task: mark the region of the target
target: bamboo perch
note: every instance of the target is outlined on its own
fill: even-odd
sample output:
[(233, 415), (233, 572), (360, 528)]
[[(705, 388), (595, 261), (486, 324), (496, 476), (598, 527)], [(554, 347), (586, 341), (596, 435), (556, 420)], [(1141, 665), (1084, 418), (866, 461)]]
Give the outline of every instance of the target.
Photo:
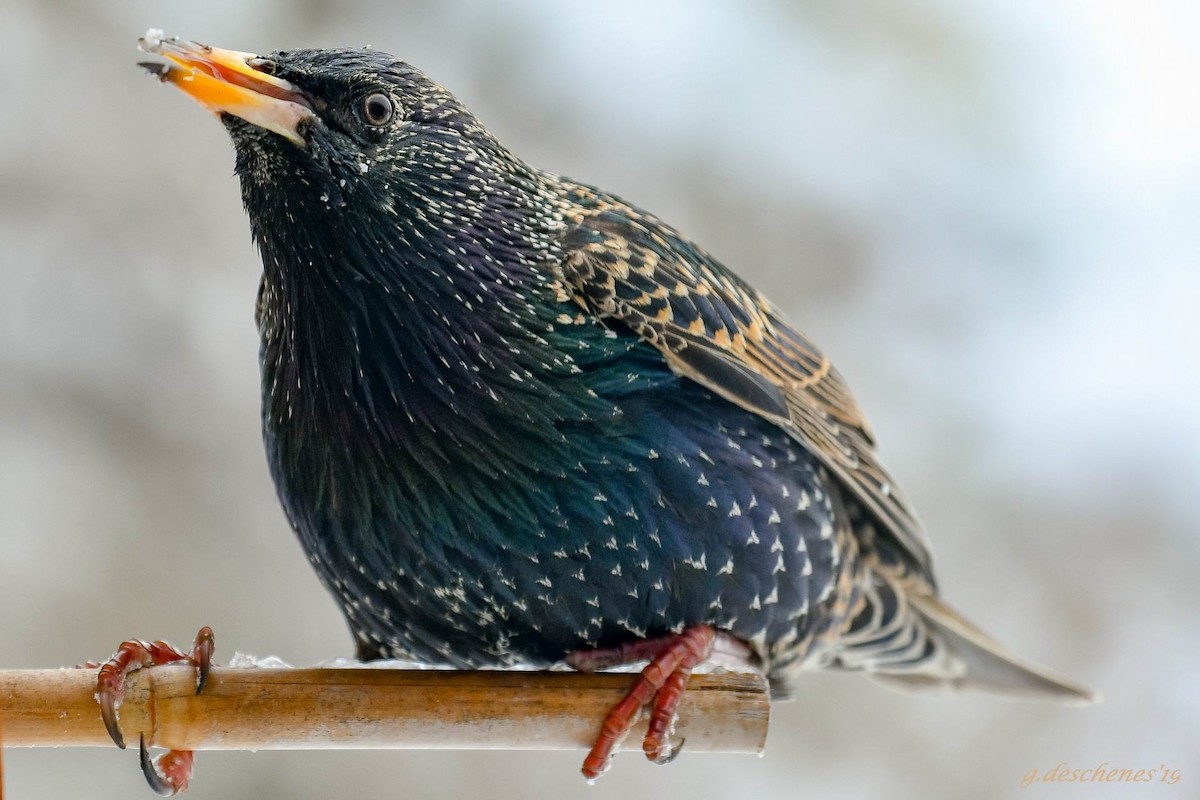
[[(633, 675), (560, 672), (404, 670), (349, 668), (213, 668), (203, 693), (195, 695), (195, 669), (184, 664), (144, 668), (129, 675), (119, 714), (123, 737), (135, 746), (141, 733), (155, 746), (184, 750), (335, 749), (584, 749), (589, 748), (607, 711), (629, 690)], [(87, 669), (0, 671), (0, 714), (4, 723), (3, 746), (112, 746), (95, 701), (96, 671)], [(675, 740), (685, 739), (689, 752), (762, 753), (767, 732), (769, 705), (765, 679), (752, 672), (694, 673), (680, 708)], [(630, 747), (640, 747), (641, 723), (629, 740)]]

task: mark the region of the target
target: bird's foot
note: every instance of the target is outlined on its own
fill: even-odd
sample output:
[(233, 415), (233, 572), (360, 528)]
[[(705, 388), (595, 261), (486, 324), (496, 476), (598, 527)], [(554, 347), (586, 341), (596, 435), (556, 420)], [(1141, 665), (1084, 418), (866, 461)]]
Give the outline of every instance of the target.
[(143, 734), (140, 740), (139, 757), (140, 765), (144, 776), (151, 789), (161, 796), (168, 797), (186, 791), (191, 778), (194, 765), (194, 752), (185, 750), (170, 750), (155, 759), (151, 757)]
[(676, 713), (692, 669), (707, 659), (712, 652), (717, 635), (710, 625), (688, 627), (678, 634), (637, 641), (611, 648), (581, 651), (568, 655), (567, 663), (579, 670), (588, 671), (649, 659), (638, 680), (622, 700), (610, 710), (603, 723), (599, 734), (583, 764), (582, 773), (589, 781), (598, 778), (607, 768), (615, 748), (633, 725), (642, 707), (652, 702), (650, 721), (643, 743), (643, 751), (648, 759), (659, 764), (669, 763), (679, 752), (683, 744), (672, 747), (669, 740), (676, 718)]
[[(192, 664), (197, 669), (196, 694), (200, 693), (204, 687), (211, 665), (215, 644), (212, 629), (206, 626), (199, 630), (190, 652), (183, 652), (163, 641), (147, 642), (139, 640), (130, 640), (121, 644), (114, 655), (98, 669), (96, 696), (106, 729), (118, 747), (124, 749), (126, 745), (119, 726), (117, 712), (124, 693), (126, 679), (129, 673), (144, 667), (183, 662)], [(194, 759), (193, 752), (171, 750), (156, 759), (150, 758), (144, 734), (140, 739), (140, 762), (144, 776), (152, 789), (161, 796), (170, 796), (186, 790), (191, 776)], [(89, 662), (88, 666), (97, 666)]]

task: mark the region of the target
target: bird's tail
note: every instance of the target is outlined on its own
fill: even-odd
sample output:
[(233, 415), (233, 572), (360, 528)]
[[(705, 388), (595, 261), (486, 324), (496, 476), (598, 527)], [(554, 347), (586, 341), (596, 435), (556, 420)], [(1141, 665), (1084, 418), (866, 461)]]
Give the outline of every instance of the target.
[(857, 605), (825, 663), (827, 667), (860, 670), (892, 688), (914, 690), (979, 690), (1003, 695), (1033, 699), (1081, 703), (1095, 702), (1099, 697), (1080, 686), (1039, 666), (1023, 661), (939, 599), (928, 585), (914, 580), (903, 571), (867, 568), (861, 572)]
[(1021, 659), (983, 632), (936, 596), (924, 593), (909, 593), (904, 599), (925, 637), (924, 658), (900, 663), (877, 662), (866, 667), (871, 677), (895, 689), (970, 689), (1022, 698), (1084, 704), (1098, 702), (1099, 696), (1075, 683), (1046, 669)]

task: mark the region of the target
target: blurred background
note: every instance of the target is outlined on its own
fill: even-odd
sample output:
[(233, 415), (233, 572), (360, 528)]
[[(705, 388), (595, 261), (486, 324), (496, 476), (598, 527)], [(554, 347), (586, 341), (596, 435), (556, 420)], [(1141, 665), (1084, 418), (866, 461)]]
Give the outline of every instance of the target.
[[(1194, 797), (1200, 776), (1200, 537), (1200, 425), (1200, 94), (1200, 6), (1189, 0), (974, 0), (491, 2), (431, 0), (173, 3), (0, 0), (0, 626), (0, 668), (52, 667), (105, 657), (128, 636), (188, 641), (202, 623), (216, 628), (219, 660), (241, 650), (304, 664), (351, 653), (350, 639), (279, 512), (261, 451), (253, 301), (260, 268), (242, 211), (226, 133), (194, 103), (141, 74), (134, 40), (149, 26), (238, 50), (369, 44), (404, 57), (450, 87), (515, 151), (536, 165), (611, 189), (680, 227), (776, 300), (834, 358), (873, 420), (888, 464), (919, 509), (934, 541), (944, 593), (964, 612), (1022, 653), (1103, 692), (1105, 703), (1089, 709), (894, 694), (855, 675), (811, 675), (793, 703), (776, 706), (766, 758), (685, 755), (666, 770), (626, 754), (595, 788), (582, 785), (578, 753), (426, 752), (201, 753), (190, 797), (831, 797)], [(7, 798), (148, 797), (133, 754), (112, 749), (6, 752)], [(1181, 769), (1181, 784), (1019, 786), (1023, 774), (1067, 765)]]

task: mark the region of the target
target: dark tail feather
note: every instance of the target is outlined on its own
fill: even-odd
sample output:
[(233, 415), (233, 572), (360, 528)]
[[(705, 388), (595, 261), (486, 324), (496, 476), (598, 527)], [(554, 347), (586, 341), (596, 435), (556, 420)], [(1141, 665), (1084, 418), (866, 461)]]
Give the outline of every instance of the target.
[(893, 688), (908, 689), (972, 689), (1021, 698), (1083, 704), (1098, 702), (1098, 695), (1048, 670), (1020, 659), (934, 596), (909, 594), (906, 599), (911, 608), (917, 612), (927, 627), (927, 633), (937, 644), (934, 657), (906, 668), (892, 669), (880, 664), (870, 675)]

